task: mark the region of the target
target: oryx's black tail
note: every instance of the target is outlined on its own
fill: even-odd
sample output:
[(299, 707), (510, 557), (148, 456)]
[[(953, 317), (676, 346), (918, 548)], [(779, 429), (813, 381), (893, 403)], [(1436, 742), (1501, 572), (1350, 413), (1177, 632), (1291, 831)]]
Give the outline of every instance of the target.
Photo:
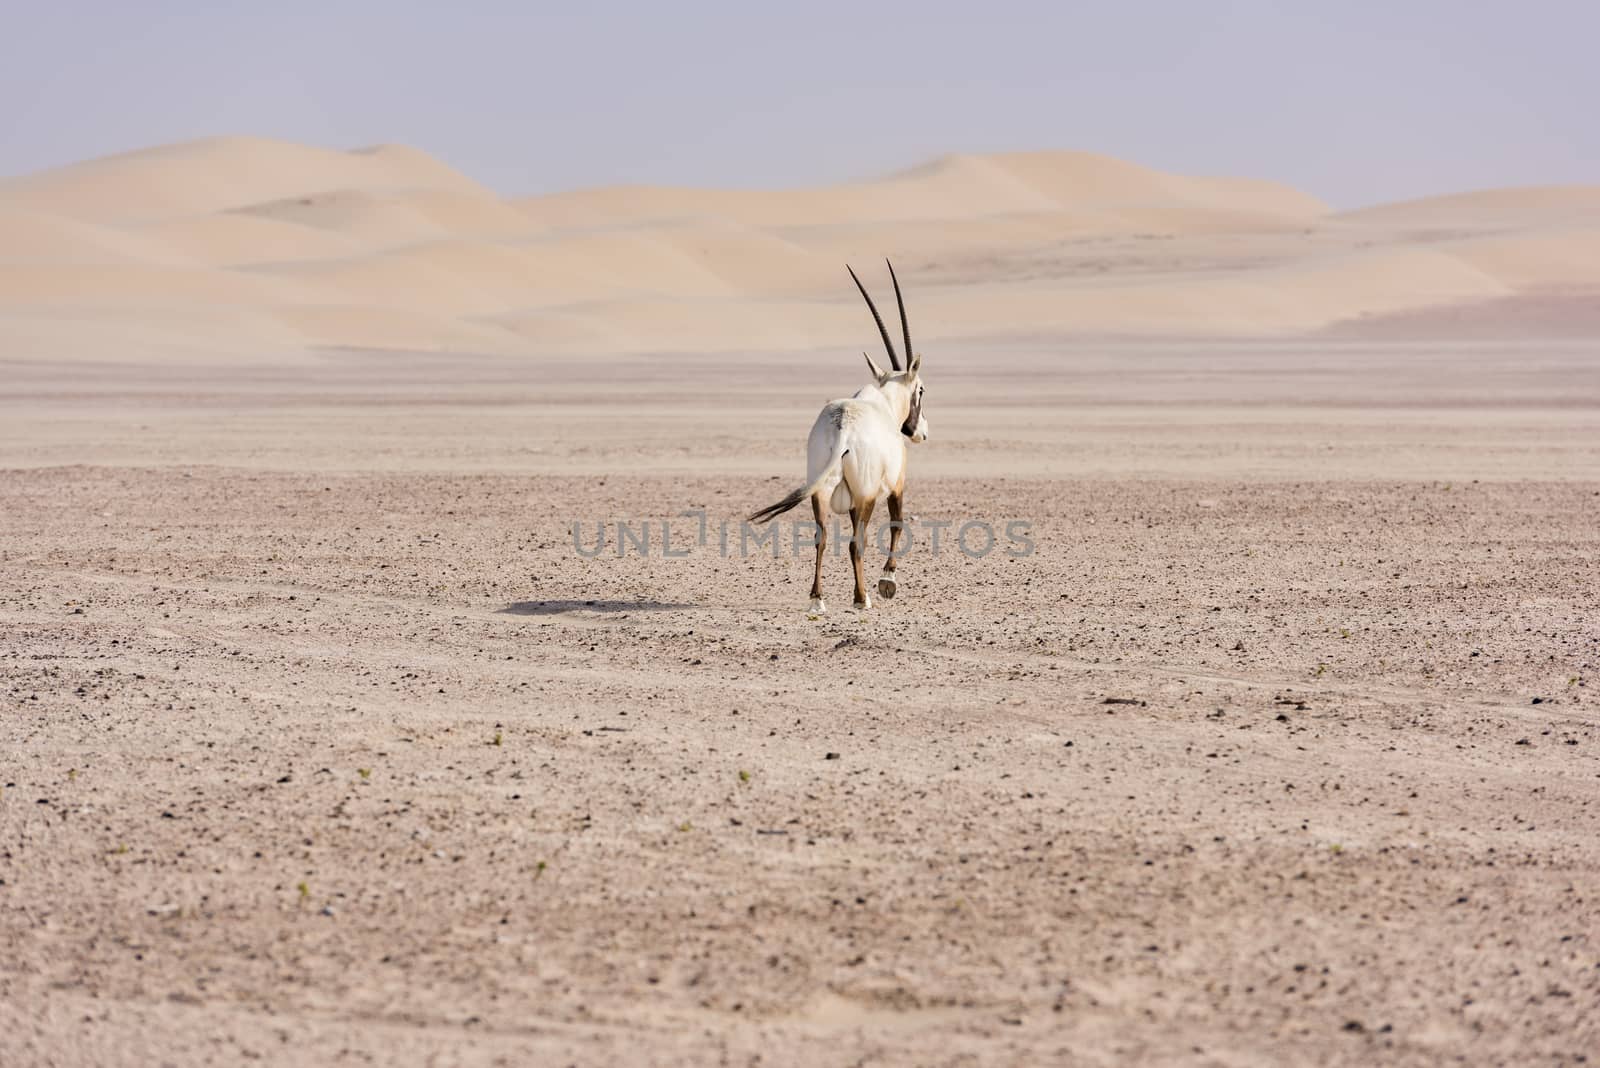
[(746, 522), (765, 523), (794, 508), (808, 497), (817, 492), (834, 477), (838, 470), (843, 456), (849, 451), (841, 435), (828, 464), (820, 475), (809, 484), (792, 492), (779, 501), (750, 515)]
[(808, 487), (802, 487), (795, 490), (779, 501), (750, 515), (746, 521), (756, 523), (765, 523), (792, 509), (804, 501), (809, 495), (807, 491)]

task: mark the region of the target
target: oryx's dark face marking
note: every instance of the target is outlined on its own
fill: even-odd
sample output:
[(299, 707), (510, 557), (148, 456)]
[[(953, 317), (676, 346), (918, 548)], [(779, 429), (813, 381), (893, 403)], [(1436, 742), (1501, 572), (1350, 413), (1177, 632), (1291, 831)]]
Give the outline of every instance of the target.
[(908, 438), (913, 437), (921, 418), (922, 404), (924, 389), (920, 381), (917, 381), (912, 390), (910, 403), (907, 417), (901, 428), (902, 434)]

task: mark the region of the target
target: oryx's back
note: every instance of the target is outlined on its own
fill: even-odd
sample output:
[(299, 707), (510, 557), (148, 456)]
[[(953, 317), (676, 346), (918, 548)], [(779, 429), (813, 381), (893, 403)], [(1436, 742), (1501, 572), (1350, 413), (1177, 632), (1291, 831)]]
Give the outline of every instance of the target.
[(898, 483), (905, 461), (905, 449), (891, 413), (874, 390), (873, 397), (855, 397), (832, 401), (820, 411), (808, 440), (808, 478), (829, 501), (831, 511), (841, 514), (849, 512), (852, 501), (878, 500)]

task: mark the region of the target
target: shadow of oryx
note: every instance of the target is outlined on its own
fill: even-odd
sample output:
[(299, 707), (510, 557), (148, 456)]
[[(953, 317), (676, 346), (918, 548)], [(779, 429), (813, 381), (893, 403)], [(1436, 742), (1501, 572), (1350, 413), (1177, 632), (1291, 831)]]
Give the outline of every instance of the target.
[(692, 609), (698, 606), (685, 603), (663, 602), (648, 600), (551, 600), (514, 602), (499, 610), (501, 614), (532, 616), (543, 616), (585, 612), (604, 613), (623, 613), (639, 611), (675, 611)]

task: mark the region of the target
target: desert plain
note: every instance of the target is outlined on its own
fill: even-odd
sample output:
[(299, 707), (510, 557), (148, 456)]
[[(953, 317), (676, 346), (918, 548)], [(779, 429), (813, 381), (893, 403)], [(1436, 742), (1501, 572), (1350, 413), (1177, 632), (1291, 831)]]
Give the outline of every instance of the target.
[[(174, 145), (0, 182), (0, 1064), (1283, 1064), (1594, 1063), (1600, 1031), (1600, 188), (1490, 190), (1342, 212), (1272, 182), (1181, 177), (1078, 152), (951, 157), (880, 180), (781, 192), (622, 188), (506, 200), (413, 148), (334, 150), (232, 137)], [(895, 598), (852, 612), (846, 558), (826, 561), (830, 612), (808, 616), (809, 552), (721, 549), (715, 531), (803, 482), (805, 434), (821, 402), (859, 388), (878, 338), (842, 267), (854, 263), (894, 322), (883, 256), (895, 258), (925, 369), (931, 440), (913, 448), (907, 503), (915, 524), (1026, 523), (1034, 551), (980, 555), (914, 542)], [(618, 522), (655, 533), (650, 551), (615, 551)]]

